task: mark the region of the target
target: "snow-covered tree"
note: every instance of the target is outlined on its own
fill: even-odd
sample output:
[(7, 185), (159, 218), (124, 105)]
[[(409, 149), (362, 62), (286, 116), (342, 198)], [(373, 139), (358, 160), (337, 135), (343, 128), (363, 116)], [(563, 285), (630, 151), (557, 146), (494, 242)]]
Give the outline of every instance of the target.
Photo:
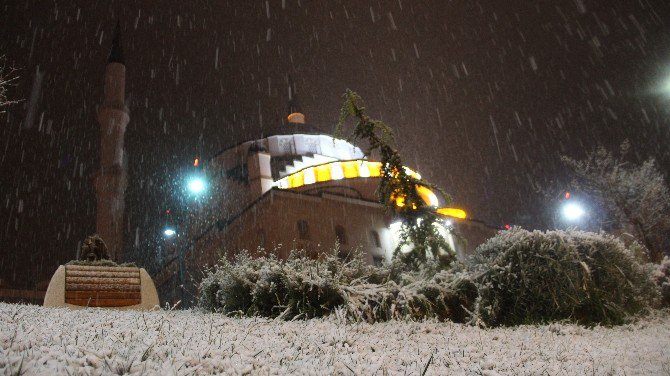
[[(382, 121), (371, 118), (366, 114), (362, 98), (352, 90), (347, 90), (336, 128), (336, 135), (343, 135), (345, 123), (349, 118), (355, 119), (356, 123), (349, 139), (355, 141), (366, 141), (370, 148), (365, 152), (368, 157), (373, 151), (380, 154), (382, 167), (381, 179), (377, 192), (379, 202), (402, 219), (400, 242), (394, 252), (394, 257), (400, 257), (409, 264), (421, 264), (425, 262), (427, 255), (431, 255), (445, 265), (449, 265), (455, 258), (455, 252), (449, 245), (436, 224), (441, 220), (435, 208), (425, 203), (416, 187), (424, 186), (439, 192), (446, 204), (451, 203), (451, 197), (438, 187), (406, 171), (397, 148), (392, 129)], [(400, 249), (409, 245), (410, 251), (404, 255)]]
[(14, 103), (17, 101), (12, 101), (8, 99), (7, 94), (8, 87), (17, 79), (16, 74), (15, 76), (16, 70), (7, 66), (5, 57), (0, 55), (0, 114), (4, 112), (3, 107), (12, 103)]
[(630, 146), (625, 140), (617, 156), (601, 147), (592, 152), (582, 161), (563, 156), (562, 161), (573, 171), (577, 187), (594, 198), (605, 213), (600, 224), (603, 228), (611, 231), (628, 233), (634, 236), (636, 240), (647, 248), (651, 262), (659, 262), (663, 258), (664, 242), (670, 231), (670, 193), (664, 177), (657, 167), (655, 160), (651, 158), (640, 164), (623, 161)]

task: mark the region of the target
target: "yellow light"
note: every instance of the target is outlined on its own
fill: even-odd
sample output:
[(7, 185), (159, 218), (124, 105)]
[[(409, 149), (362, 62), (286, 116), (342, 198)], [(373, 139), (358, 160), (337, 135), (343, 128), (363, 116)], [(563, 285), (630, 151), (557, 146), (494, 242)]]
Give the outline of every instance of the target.
[[(382, 176), (383, 172), (381, 162), (373, 162), (365, 160), (354, 160), (350, 161), (336, 161), (306, 168), (291, 174), (279, 180), (275, 181), (274, 185), (279, 188), (284, 189), (290, 189), (316, 183), (347, 178), (378, 178)], [(417, 187), (417, 191), (422, 198), (428, 205), (437, 206), (437, 198), (431, 190), (425, 187), (421, 188)], [(415, 178), (420, 179), (420, 175), (411, 169), (404, 167), (407, 174)]]
[(342, 166), (345, 178), (355, 178), (359, 177), (357, 162), (355, 161), (345, 161), (347, 162), (342, 162)]
[(440, 208), (436, 210), (437, 213), (442, 215), (451, 217), (459, 219), (465, 219), (467, 218), (467, 214), (464, 210), (456, 208), (450, 208), (444, 207), (446, 208)]
[(404, 207), (405, 205), (405, 197), (402, 195), (398, 195), (396, 196), (395, 194), (391, 196), (391, 199), (396, 203), (394, 204), (398, 207)]
[(316, 181), (319, 182), (327, 181), (332, 180), (331, 173), (331, 166), (329, 165), (319, 165), (321, 166), (316, 166), (315, 165), (314, 170), (316, 177)]
[(403, 166), (404, 170), (407, 175), (416, 179), (419, 180), (421, 179), (421, 175), (420, 174), (405, 166)]
[(382, 166), (381, 162), (368, 162), (367, 165), (369, 172), (369, 176), (372, 177), (381, 177), (382, 174), (381, 169), (382, 171)]
[(424, 186), (418, 185), (416, 185), (416, 189), (417, 193), (425, 203), (427, 205), (437, 207), (438, 205), (438, 199), (436, 195), (428, 188)]
[(289, 188), (296, 188), (301, 186), (304, 185), (304, 175), (303, 171), (299, 171), (299, 172), (292, 174), (287, 177), (288, 179), (288, 184)]

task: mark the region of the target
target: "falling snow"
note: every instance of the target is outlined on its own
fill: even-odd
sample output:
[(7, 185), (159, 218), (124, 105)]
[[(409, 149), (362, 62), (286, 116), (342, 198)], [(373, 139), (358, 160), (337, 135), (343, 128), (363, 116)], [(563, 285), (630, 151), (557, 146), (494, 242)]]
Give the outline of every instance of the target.
[(0, 54), (21, 76), (7, 93), (20, 103), (0, 108), (0, 288), (43, 289), (56, 267), (76, 257), (79, 242), (95, 231), (96, 205), (92, 180), (99, 168), (99, 127), (96, 118), (103, 94), (104, 72), (116, 20), (121, 23), (127, 72), (126, 99), (130, 117), (125, 140), (128, 171), (124, 233), (128, 261), (136, 261), (155, 274), (161, 267), (158, 256), (166, 246), (161, 236), (167, 207), (184, 214), (197, 205), (184, 195), (184, 182), (195, 155), (206, 161), (227, 147), (254, 138), (285, 121), (291, 76), (309, 127), (332, 134), (343, 94), (348, 87), (364, 97), (369, 112), (393, 127), (405, 162), (444, 189), (475, 218), (497, 227), (509, 223), (542, 230), (555, 226), (554, 202), (546, 199), (546, 191), (570, 186), (571, 179), (559, 161), (562, 153), (578, 159), (599, 145), (615, 148), (625, 139), (631, 140), (631, 161), (654, 157), (663, 171), (670, 171), (670, 121), (668, 5), (661, 0), (612, 0), (596, 6), (586, 0), (533, 2), (364, 1), (356, 0), (321, 2), (298, 0), (219, 1), (197, 7), (187, 2), (145, 2), (119, 7), (102, 2), (67, 2), (46, 0), (5, 2), (0, 5)]

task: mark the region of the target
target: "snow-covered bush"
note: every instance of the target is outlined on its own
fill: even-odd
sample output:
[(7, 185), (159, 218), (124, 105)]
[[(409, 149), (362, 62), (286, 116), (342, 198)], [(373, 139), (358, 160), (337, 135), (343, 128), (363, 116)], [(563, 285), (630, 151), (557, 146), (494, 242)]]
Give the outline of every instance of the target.
[(466, 321), (477, 297), (477, 288), (464, 272), (440, 270), (438, 265), (428, 264), (419, 270), (408, 270), (398, 261), (389, 266), (378, 267), (366, 264), (360, 254), (345, 260), (338, 257), (336, 249), (332, 254), (328, 254), (318, 259), (312, 259), (296, 251), (286, 260), (279, 260), (273, 255), (253, 259), (246, 253), (239, 254), (232, 261), (224, 260), (214, 268), (207, 271), (200, 288), (200, 306), (207, 311), (276, 317), (286, 319), (322, 317), (340, 308), (350, 320), (373, 322), (404, 318), (418, 319), (431, 318), (461, 322)]
[(655, 282), (660, 291), (661, 297), (661, 305), (664, 307), (670, 307), (670, 259), (666, 255), (660, 264), (651, 263), (647, 264), (653, 281)]
[(628, 315), (638, 313), (657, 300), (658, 292), (644, 269), (619, 239), (609, 235), (575, 231), (528, 231), (518, 227), (507, 231), (502, 231), (479, 247), (472, 262), (477, 275), (480, 296), (477, 311), (481, 319), (490, 326), (542, 323), (560, 320), (569, 320), (588, 325), (593, 324), (613, 325), (623, 323)]

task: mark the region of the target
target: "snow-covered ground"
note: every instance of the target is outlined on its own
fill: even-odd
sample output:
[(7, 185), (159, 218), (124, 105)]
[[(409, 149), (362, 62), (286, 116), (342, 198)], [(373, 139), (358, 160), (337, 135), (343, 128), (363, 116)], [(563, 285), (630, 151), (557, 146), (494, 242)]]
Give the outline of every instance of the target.
[(341, 324), (335, 314), (327, 319), (289, 322), (252, 318), (237, 319), (191, 311), (134, 312), (90, 309), (77, 311), (0, 303), (0, 374), (145, 374), (178, 375), (219, 373), (234, 374), (420, 374), (426, 369), (428, 375), (604, 375), (613, 374), (670, 375), (670, 316), (665, 312), (635, 324), (620, 327), (588, 329), (573, 325), (525, 326), (513, 328), (483, 329), (458, 324), (429, 322), (392, 322), (377, 324)]

